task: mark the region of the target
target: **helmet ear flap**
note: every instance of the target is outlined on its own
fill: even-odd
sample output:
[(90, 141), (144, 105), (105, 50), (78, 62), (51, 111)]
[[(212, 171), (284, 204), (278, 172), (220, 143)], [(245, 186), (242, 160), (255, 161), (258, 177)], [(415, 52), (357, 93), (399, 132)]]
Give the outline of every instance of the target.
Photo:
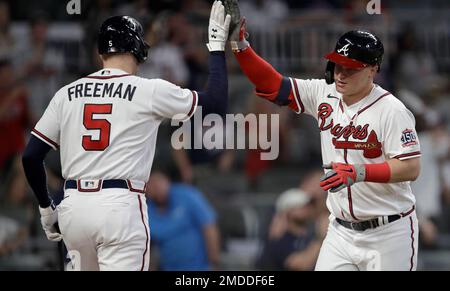
[(329, 85), (334, 83), (334, 75), (335, 63), (328, 61), (325, 72), (325, 79), (327, 84), (329, 84)]

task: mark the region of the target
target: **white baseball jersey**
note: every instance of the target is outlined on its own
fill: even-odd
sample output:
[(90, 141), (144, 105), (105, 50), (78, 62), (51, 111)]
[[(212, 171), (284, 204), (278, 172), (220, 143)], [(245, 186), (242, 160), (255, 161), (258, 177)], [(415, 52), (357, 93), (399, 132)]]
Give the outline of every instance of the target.
[(62, 175), (65, 179), (127, 179), (147, 182), (149, 176), (154, 154), (158, 127), (164, 118), (187, 119), (194, 113), (197, 105), (197, 93), (174, 85), (166, 81), (158, 79), (147, 79), (128, 74), (120, 69), (104, 69), (63, 87), (54, 96), (44, 114), (31, 133), (55, 149), (60, 148)]
[[(367, 164), (382, 163), (390, 159), (403, 160), (420, 157), (419, 141), (415, 129), (415, 120), (413, 114), (394, 96), (376, 84), (369, 95), (357, 103), (347, 107), (342, 99), (342, 95), (336, 91), (335, 84), (328, 85), (324, 80), (300, 80), (291, 78), (291, 83), (297, 105), (299, 109), (297, 113), (305, 113), (316, 118), (321, 132), (321, 141), (323, 164), (338, 162), (352, 164)], [(359, 182), (336, 193), (329, 193), (327, 200), (327, 207), (334, 216), (347, 221), (358, 221), (370, 219), (381, 216), (397, 214), (408, 211), (415, 205), (415, 198), (410, 187), (410, 182), (392, 183), (381, 183)]]

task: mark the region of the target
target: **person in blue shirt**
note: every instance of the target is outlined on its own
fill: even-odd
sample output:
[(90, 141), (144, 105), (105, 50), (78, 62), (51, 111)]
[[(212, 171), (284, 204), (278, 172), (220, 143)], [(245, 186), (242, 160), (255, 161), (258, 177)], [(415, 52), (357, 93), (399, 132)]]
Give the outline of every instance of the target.
[(147, 198), (149, 223), (152, 234), (152, 243), (159, 249), (159, 269), (166, 271), (203, 271), (216, 269), (220, 253), (219, 233), (216, 221), (216, 213), (200, 192), (195, 188), (189, 185), (172, 183), (168, 177), (160, 171), (156, 171), (151, 174), (147, 190)]

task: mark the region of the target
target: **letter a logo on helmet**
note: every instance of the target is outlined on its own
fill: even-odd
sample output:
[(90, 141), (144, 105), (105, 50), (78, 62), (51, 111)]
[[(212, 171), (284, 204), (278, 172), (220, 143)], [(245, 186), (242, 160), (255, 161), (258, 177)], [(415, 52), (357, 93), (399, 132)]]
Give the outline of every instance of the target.
[(350, 44), (349, 42), (348, 44), (347, 44), (340, 49), (337, 50), (337, 52), (344, 55), (344, 56), (348, 56), (348, 52)]
[(384, 52), (384, 48), (380, 39), (372, 33), (361, 30), (354, 30), (346, 33), (340, 37), (336, 45), (335, 50), (324, 56), (328, 60), (325, 77), (328, 84), (332, 84), (334, 81), (334, 71), (335, 63), (345, 67), (354, 69), (363, 68), (373, 65), (378, 65), (378, 70), (379, 72)]

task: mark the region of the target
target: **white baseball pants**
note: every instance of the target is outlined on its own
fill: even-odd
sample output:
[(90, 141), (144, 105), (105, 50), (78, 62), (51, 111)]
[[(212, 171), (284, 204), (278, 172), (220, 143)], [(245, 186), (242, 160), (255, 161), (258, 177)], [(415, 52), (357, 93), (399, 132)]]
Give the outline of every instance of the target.
[(409, 215), (391, 223), (372, 229), (366, 230), (362, 232), (346, 228), (336, 222), (335, 218), (331, 216), (327, 234), (322, 245), (315, 270), (318, 271), (353, 271), (362, 270), (405, 271), (415, 271), (417, 266), (418, 242), (418, 235), (419, 231), (417, 218), (415, 211)]
[(65, 198), (58, 207), (58, 214), (59, 226), (66, 246), (69, 252), (68, 256), (71, 260), (66, 270), (80, 270), (84, 271), (109, 270), (143, 271), (149, 269), (150, 253), (150, 239), (147, 208), (145, 195), (125, 189), (104, 189), (96, 192), (84, 193), (74, 189), (66, 189)]

